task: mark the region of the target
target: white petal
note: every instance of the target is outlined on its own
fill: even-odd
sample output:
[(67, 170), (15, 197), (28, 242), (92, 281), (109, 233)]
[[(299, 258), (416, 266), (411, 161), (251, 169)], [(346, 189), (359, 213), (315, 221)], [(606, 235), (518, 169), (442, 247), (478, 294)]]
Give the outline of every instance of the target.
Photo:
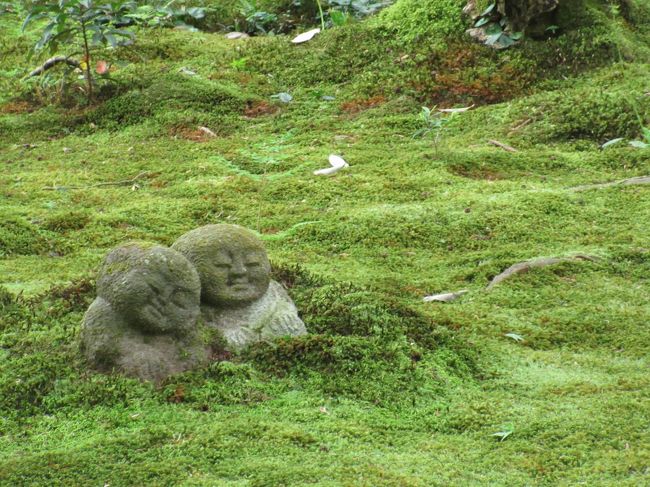
[(320, 28), (316, 28), (300, 34), (294, 38), (291, 42), (295, 44), (303, 43), (308, 41), (312, 39), (315, 35), (319, 34), (321, 30)]
[(348, 167), (349, 165), (343, 158), (337, 155), (331, 154), (328, 159), (330, 163), (330, 164), (333, 168), (337, 168), (339, 169), (344, 167)]

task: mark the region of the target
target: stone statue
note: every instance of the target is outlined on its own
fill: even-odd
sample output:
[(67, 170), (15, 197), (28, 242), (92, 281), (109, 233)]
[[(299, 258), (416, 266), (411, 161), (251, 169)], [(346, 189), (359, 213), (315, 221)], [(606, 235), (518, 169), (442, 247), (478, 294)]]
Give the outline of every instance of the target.
[(141, 379), (159, 382), (170, 375), (182, 372), (208, 361), (208, 351), (197, 322), (200, 312), (200, 281), (197, 272), (187, 259), (177, 252), (168, 248), (143, 244), (128, 244), (111, 251), (103, 262), (97, 281), (97, 297), (84, 316), (82, 334), (82, 351), (90, 363), (96, 368), (105, 372), (115, 370)]
[(253, 232), (236, 225), (219, 224), (201, 227), (184, 234), (171, 247), (185, 256), (197, 269), (201, 283), (201, 314), (207, 325), (220, 330), (231, 349), (236, 350), (253, 343), (287, 335), (306, 335), (306, 327), (298, 316), (296, 307), (282, 286), (270, 278), (270, 264), (262, 242)]

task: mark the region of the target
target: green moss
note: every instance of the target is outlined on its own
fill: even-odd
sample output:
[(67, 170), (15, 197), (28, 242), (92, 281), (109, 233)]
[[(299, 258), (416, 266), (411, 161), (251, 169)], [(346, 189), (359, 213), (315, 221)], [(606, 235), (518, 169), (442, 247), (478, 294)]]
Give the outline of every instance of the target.
[(70, 212), (61, 212), (54, 215), (50, 215), (43, 223), (43, 227), (49, 230), (59, 232), (63, 232), (73, 230), (81, 230), (91, 221), (91, 217), (87, 212), (74, 211)]
[(650, 100), (643, 95), (645, 79), (648, 75), (647, 65), (631, 66), (627, 69), (622, 65), (627, 74), (622, 77), (620, 69), (605, 69), (596, 76), (592, 74), (588, 80), (578, 81), (570, 88), (537, 95), (517, 103), (521, 108), (521, 116), (526, 115), (536, 121), (533, 127), (536, 137), (546, 140), (562, 140), (578, 138), (588, 139), (601, 143), (617, 137), (633, 138), (638, 136), (642, 127), (650, 122)]
[(462, 13), (465, 2), (457, 0), (428, 0), (424, 1), (412, 0), (398, 0), (394, 5), (388, 8), (380, 14), (379, 19), (380, 24), (393, 31), (404, 41), (408, 42), (419, 41), (431, 41), (444, 45), (445, 39), (457, 36), (464, 31), (467, 24)]
[(158, 115), (165, 126), (201, 123), (200, 118), (206, 119), (240, 112), (256, 98), (241, 91), (238, 87), (181, 74), (169, 74), (156, 79), (148, 86), (141, 90), (129, 91), (108, 100), (87, 117), (89, 121), (100, 126), (117, 127), (140, 123)]
[(5, 257), (13, 255), (22, 255), (43, 254), (54, 249), (54, 236), (45, 230), (41, 229), (37, 223), (31, 223), (22, 217), (5, 213), (5, 217), (0, 219), (0, 257)]
[[(281, 35), (230, 43), (221, 35), (159, 30), (138, 33), (144, 61), (132, 51), (110, 53), (131, 63), (111, 73), (120, 88), (110, 95), (123, 106), (68, 109), (7, 104), (9, 94), (22, 93), (17, 76), (30, 69), (17, 21), (0, 20), (0, 161), (1, 227), (0, 289), (0, 483), (51, 485), (309, 485), (648, 485), (648, 415), (643, 406), (648, 388), (649, 196), (646, 186), (621, 186), (577, 192), (569, 188), (650, 174), (647, 152), (621, 144), (601, 151), (598, 145), (611, 136), (637, 137), (634, 107), (648, 124), (645, 3), (625, 2), (616, 21), (603, 1), (583, 2), (563, 2), (557, 37), (527, 40), (501, 53), (460, 38), (464, 25), (447, 39), (433, 35), (408, 42), (396, 33), (413, 34), (416, 24), (385, 26), (385, 16), (327, 31), (300, 47)], [(161, 387), (88, 371), (78, 351), (80, 322), (96, 291), (91, 280), (109, 249), (135, 239), (169, 245), (192, 228), (211, 223), (237, 223), (258, 232), (312, 335), (259, 346), (237, 357), (218, 350), (211, 366), (174, 377)], [(414, 139), (421, 104), (477, 104), (454, 118), (434, 143), (434, 134)], [(518, 261), (577, 253), (598, 254), (600, 261), (566, 263), (517, 275), (486, 293), (488, 280)], [(341, 154), (351, 165), (330, 178), (313, 176), (331, 153)], [(421, 302), (425, 295), (469, 289), (469, 293), (451, 303)], [(421, 31), (442, 33), (458, 11), (445, 10)], [(209, 122), (218, 137), (192, 138), (180, 130)], [(136, 186), (92, 186), (96, 183), (127, 180), (145, 171)], [(289, 90), (294, 101), (270, 107), (270, 95)], [(488, 140), (511, 144), (518, 152), (506, 152)], [(198, 73), (186, 81), (178, 71), (183, 66)], [(44, 191), (53, 184), (82, 188)], [(230, 63), (248, 57), (243, 69)], [(512, 431), (503, 442), (494, 433)]]

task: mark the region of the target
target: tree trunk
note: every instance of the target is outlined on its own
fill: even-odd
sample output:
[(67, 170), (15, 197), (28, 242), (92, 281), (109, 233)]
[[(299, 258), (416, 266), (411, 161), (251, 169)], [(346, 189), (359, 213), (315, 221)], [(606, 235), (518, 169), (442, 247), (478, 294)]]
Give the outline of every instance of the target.
[(559, 0), (497, 0), (497, 9), (500, 14), (507, 18), (510, 28), (515, 32), (523, 31), (530, 23), (543, 14), (553, 11), (558, 6)]

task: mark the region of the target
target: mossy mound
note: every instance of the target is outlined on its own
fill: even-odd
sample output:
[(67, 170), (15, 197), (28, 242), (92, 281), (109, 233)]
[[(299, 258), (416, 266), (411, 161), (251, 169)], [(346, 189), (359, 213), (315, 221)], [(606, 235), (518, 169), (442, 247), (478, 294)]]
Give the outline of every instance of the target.
[[(211, 366), (168, 379), (158, 397), (159, 401), (186, 402), (199, 409), (208, 405), (256, 402), (296, 384), (334, 396), (349, 397), (387, 406), (415, 401), (423, 394), (444, 395), (445, 384), (471, 380), (477, 372), (477, 354), (471, 347), (454, 343), (447, 329), (436, 326), (426, 317), (376, 292), (347, 284), (322, 284), (323, 280), (297, 268), (279, 268), (274, 275), (289, 285), (311, 335), (251, 346), (240, 355), (223, 355)], [(28, 301), (11, 299), (10, 294), (3, 302), (2, 329), (5, 367), (0, 375), (0, 410), (4, 415), (27, 414), (31, 411), (71, 410), (102, 404), (106, 394), (99, 391), (112, 381), (122, 392), (108, 402), (115, 405), (127, 396), (146, 398), (151, 389), (126, 378), (104, 378), (88, 372), (78, 350), (77, 337), (82, 314), (94, 295), (92, 283), (81, 281), (66, 287), (57, 287)], [(30, 324), (27, 339), (21, 338), (26, 319)], [(182, 397), (170, 398), (178, 390)], [(57, 343), (56, 352), (51, 347), (52, 343)]]
[(218, 126), (223, 125), (226, 118), (239, 115), (247, 105), (255, 101), (256, 97), (246, 94), (234, 85), (207, 80), (194, 76), (177, 73), (164, 75), (156, 79), (149, 85), (139, 90), (131, 90), (108, 100), (87, 117), (89, 121), (99, 126), (113, 128), (141, 123), (151, 119), (157, 120), (164, 125), (203, 124), (208, 125), (216, 121)]
[(536, 141), (551, 141), (577, 139), (587, 139), (601, 144), (610, 139), (621, 137), (632, 138), (640, 136), (641, 127), (650, 122), (650, 98), (644, 94), (647, 89), (648, 65), (635, 65), (627, 64), (625, 71), (626, 75), (622, 77), (619, 69), (605, 68), (596, 74), (592, 73), (588, 80), (578, 78), (572, 88), (542, 93), (518, 101), (515, 105), (519, 119), (530, 118), (534, 123), (524, 130)]
[(41, 255), (54, 249), (55, 236), (35, 223), (31, 223), (24, 218), (6, 213), (0, 213), (0, 257), (7, 257), (13, 255)]
[(466, 2), (462, 0), (398, 0), (395, 4), (383, 11), (379, 16), (379, 24), (392, 31), (402, 40), (408, 42), (432, 42), (444, 45), (445, 40), (451, 37), (461, 37), (467, 22), (463, 15), (462, 10)]

